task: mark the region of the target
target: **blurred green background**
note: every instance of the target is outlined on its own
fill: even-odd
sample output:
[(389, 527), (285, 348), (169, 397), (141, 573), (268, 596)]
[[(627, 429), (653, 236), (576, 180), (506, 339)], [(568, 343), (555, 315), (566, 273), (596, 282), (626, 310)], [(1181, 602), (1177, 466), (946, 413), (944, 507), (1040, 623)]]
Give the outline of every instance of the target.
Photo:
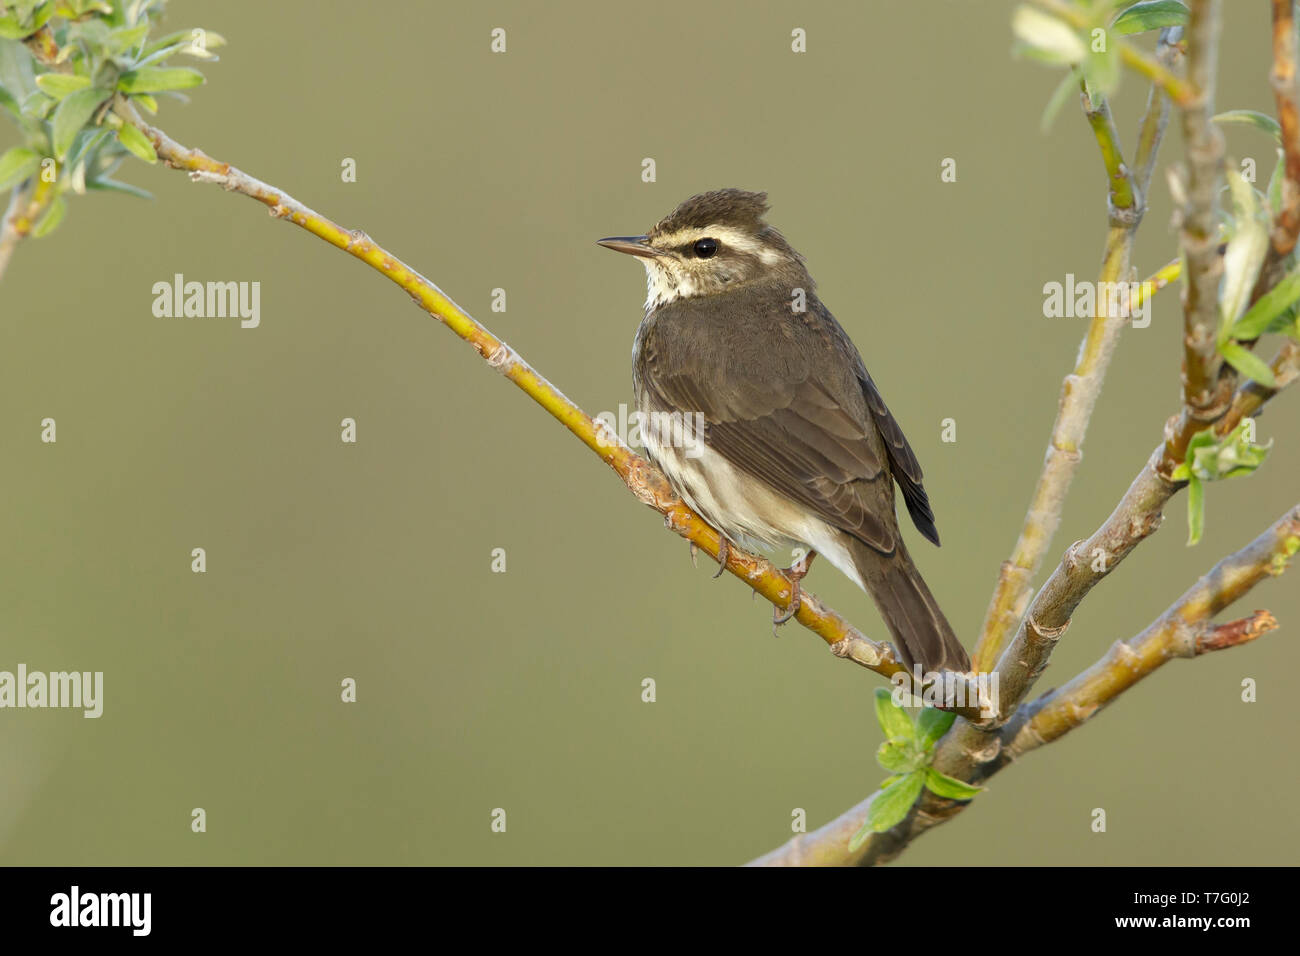
[[(20, 248), (0, 291), (0, 468), (0, 668), (104, 670), (105, 716), (33, 710), (0, 712), (0, 860), (17, 864), (727, 864), (743, 862), (787, 840), (794, 807), (818, 827), (879, 783), (871, 674), (831, 656), (819, 639), (794, 625), (771, 637), (768, 608), (731, 577), (719, 581), (579, 443), (380, 276), (239, 197), (133, 161), (120, 174), (158, 197), (75, 196), (61, 228)], [(768, 190), (774, 222), (807, 257), (824, 299), (851, 333), (922, 462), (945, 545), (936, 551), (906, 527), (921, 568), (969, 646), (1017, 533), (1084, 321), (1042, 317), (1043, 283), (1096, 276), (1105, 224), (1105, 179), (1090, 132), (1071, 103), (1045, 136), (1037, 123), (1059, 74), (1010, 55), (1010, 2), (702, 3), (427, 4), (193, 3), (175, 0), (164, 27), (206, 26), (230, 40), (187, 106), (164, 100), (158, 124), (173, 136), (281, 187), (349, 228), (361, 228), (436, 282), (592, 414), (630, 401), (630, 347), (645, 289), (639, 265), (595, 247), (596, 237), (642, 231), (688, 194), (728, 185)], [(1237, 610), (1273, 609), (1284, 629), (1241, 650), (1170, 664), (1079, 731), (998, 776), (974, 807), (906, 852), (902, 864), (1274, 864), (1294, 862), (1300, 839), (1293, 689), (1300, 588), (1289, 578), (1260, 586)], [(1260, 423), (1278, 445), (1260, 474), (1210, 487), (1205, 541), (1186, 548), (1185, 495), (1172, 502), (1163, 528), (1082, 606), (1037, 690), (1055, 686), (1143, 627), (1225, 552), (1240, 547), (1296, 501), (1298, 395), (1285, 395)], [(1174, 289), (1158, 296), (1151, 327), (1124, 333), (1049, 562), (1102, 521), (1156, 443), (1179, 398), (1180, 311)], [(1218, 107), (1271, 110), (1267, 3), (1227, 3)], [(180, 272), (188, 279), (261, 282), (261, 328), (243, 331), (233, 319), (155, 319), (151, 286)], [(1182, 149), (1173, 123), (1135, 259), (1144, 275), (1176, 255), (1163, 169)], [(825, 564), (808, 585), (874, 636), (885, 633), (870, 600)], [(1114, 106), (1129, 151), (1148, 87), (1129, 73)], [(1229, 153), (1272, 169), (1272, 145), (1257, 130), (1230, 128)], [(57, 445), (38, 441), (44, 417), (58, 419)], [(507, 54), (489, 52), (491, 28), (507, 29)], [(358, 420), (358, 444), (340, 443), (342, 418)], [(1259, 702), (1239, 702), (1244, 677), (1259, 680)], [(1090, 832), (1092, 808), (1107, 809), (1109, 833)], [(208, 573), (190, 572), (193, 547), (207, 548)], [(339, 702), (344, 677), (357, 679), (358, 703)], [(207, 810), (207, 833), (190, 832), (191, 808)], [(807, 54), (789, 51), (794, 27), (807, 30)], [(957, 419), (957, 443), (939, 441), (943, 418)], [(957, 159), (957, 182), (939, 182), (943, 158)], [(506, 549), (507, 573), (491, 573), (492, 549)], [(507, 833), (490, 832), (495, 807), (508, 811)], [(358, 182), (341, 182), (343, 158), (357, 160)], [(489, 310), (495, 287), (507, 290), (507, 312)], [(657, 681), (657, 703), (641, 702), (644, 677)], [(656, 159), (657, 182), (640, 181), (644, 157)]]

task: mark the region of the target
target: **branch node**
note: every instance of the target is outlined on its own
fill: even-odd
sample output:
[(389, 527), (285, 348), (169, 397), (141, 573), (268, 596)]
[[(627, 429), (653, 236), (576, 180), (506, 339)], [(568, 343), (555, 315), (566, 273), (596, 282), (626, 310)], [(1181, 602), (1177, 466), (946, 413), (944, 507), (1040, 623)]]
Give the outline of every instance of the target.
[(1068, 619), (1062, 624), (1055, 627), (1048, 627), (1040, 624), (1034, 617), (1031, 612), (1026, 618), (1026, 624), (1027, 630), (1031, 631), (1043, 642), (1055, 644), (1066, 631), (1072, 622)]
[(518, 355), (506, 343), (500, 341), (497, 348), (484, 358), (489, 366), (504, 374), (517, 361)]
[(1268, 610), (1257, 610), (1251, 615), (1245, 618), (1206, 628), (1196, 638), (1193, 656), (1232, 647), (1252, 641), (1270, 631), (1277, 629), (1279, 625), (1274, 616)]

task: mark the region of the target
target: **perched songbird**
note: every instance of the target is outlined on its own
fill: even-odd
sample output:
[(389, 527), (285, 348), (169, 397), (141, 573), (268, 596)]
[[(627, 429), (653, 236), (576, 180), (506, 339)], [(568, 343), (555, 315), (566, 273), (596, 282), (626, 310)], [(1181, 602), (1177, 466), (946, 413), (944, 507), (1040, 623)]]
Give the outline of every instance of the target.
[(848, 335), (816, 295), (802, 256), (765, 220), (766, 194), (727, 188), (691, 197), (643, 236), (603, 238), (598, 244), (640, 258), (646, 268), (648, 294), (633, 350), (633, 380), (644, 445), (680, 496), (731, 541), (745, 548), (766, 550), (804, 547), (813, 552), (790, 571), (795, 595), (780, 624), (798, 612), (800, 578), (818, 552), (872, 595), (908, 667), (969, 671), (969, 659), (905, 548), (895, 513), (895, 481), (918, 531), (937, 545), (939, 540), (919, 464)]

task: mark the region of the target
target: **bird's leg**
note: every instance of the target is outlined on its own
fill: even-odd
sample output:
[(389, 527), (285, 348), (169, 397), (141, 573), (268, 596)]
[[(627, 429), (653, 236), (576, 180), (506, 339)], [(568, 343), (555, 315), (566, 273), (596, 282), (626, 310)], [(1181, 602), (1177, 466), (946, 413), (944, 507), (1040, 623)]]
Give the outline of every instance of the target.
[(787, 622), (797, 614), (801, 606), (801, 592), (800, 583), (810, 569), (812, 561), (816, 556), (816, 552), (810, 550), (788, 568), (783, 569), (783, 573), (790, 579), (792, 587), (792, 594), (790, 603), (784, 611), (774, 606), (773, 611), (773, 618), (774, 634), (776, 627)]

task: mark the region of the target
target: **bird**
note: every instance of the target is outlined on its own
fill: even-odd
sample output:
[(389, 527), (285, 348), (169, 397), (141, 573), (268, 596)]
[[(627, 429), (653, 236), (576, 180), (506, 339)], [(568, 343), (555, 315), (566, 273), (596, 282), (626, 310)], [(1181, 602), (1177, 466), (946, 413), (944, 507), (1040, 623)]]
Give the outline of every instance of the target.
[(643, 235), (606, 237), (598, 245), (640, 259), (647, 273), (647, 297), (633, 346), (633, 387), (643, 445), (679, 496), (722, 534), (719, 575), (733, 544), (751, 551), (803, 550), (806, 555), (784, 570), (792, 583), (792, 598), (783, 615), (774, 610), (774, 625), (790, 620), (801, 606), (800, 582), (819, 553), (872, 597), (908, 670), (969, 672), (968, 656), (904, 545), (895, 508), (895, 484), (918, 532), (937, 546), (940, 540), (918, 460), (849, 335), (818, 297), (803, 258), (767, 220), (767, 194), (726, 187), (687, 198)]

